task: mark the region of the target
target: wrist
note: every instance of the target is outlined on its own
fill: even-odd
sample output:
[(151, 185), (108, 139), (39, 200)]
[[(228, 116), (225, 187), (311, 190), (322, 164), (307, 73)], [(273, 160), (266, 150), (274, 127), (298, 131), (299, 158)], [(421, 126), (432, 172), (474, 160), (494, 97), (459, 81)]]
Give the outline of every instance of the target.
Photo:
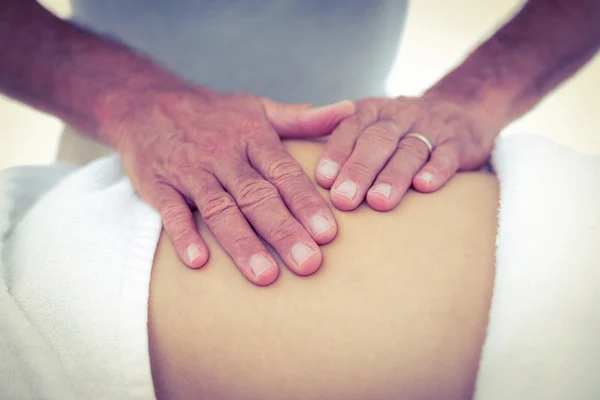
[(100, 140), (117, 149), (120, 147), (120, 143), (126, 140), (127, 129), (123, 129), (124, 122), (140, 113), (146, 113), (149, 118), (152, 110), (171, 98), (187, 93), (191, 93), (203, 95), (207, 90), (190, 86), (172, 74), (160, 71), (155, 74), (137, 74), (118, 85), (106, 88), (97, 94), (93, 108), (93, 113), (98, 125), (98, 130), (97, 134)]
[(493, 126), (495, 130), (500, 130), (509, 124), (515, 119), (512, 107), (514, 103), (515, 94), (516, 90), (508, 85), (500, 85), (494, 86), (483, 84), (475, 84), (469, 79), (456, 79), (459, 77), (447, 76), (431, 88), (424, 92), (423, 97), (426, 98), (444, 99), (458, 104), (475, 116), (479, 119), (485, 120), (488, 125)]

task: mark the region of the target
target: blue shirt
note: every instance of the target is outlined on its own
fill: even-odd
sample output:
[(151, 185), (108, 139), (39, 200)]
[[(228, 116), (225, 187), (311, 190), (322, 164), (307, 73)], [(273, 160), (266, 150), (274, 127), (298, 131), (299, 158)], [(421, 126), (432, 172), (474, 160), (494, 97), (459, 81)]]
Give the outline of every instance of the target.
[(346, 99), (354, 100), (368, 96), (385, 95), (385, 83), (396, 54), (407, 6), (407, 0), (127, 0), (112, 1), (91, 0), (72, 0), (73, 15), (72, 20), (88, 29), (123, 43), (140, 51), (191, 82), (222, 92), (245, 92), (285, 102), (307, 102), (319, 105)]

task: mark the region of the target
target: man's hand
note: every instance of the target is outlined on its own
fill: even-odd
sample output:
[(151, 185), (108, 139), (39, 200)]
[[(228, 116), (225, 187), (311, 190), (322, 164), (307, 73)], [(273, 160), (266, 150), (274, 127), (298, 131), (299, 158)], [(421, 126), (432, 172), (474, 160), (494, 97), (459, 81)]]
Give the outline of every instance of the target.
[[(406, 191), (412, 185), (421, 192), (431, 192), (440, 188), (459, 170), (467, 170), (479, 167), (488, 159), (499, 127), (493, 124), (482, 109), (477, 109), (457, 99), (431, 95), (415, 98), (401, 97), (392, 99), (384, 98), (371, 98), (358, 101), (355, 115), (344, 120), (334, 131), (320, 159), (316, 173), (316, 181), (325, 188), (331, 188), (331, 202), (341, 210), (351, 210), (357, 207), (365, 198), (370, 206), (376, 210), (387, 211), (398, 205)], [(417, 138), (405, 136), (410, 133), (418, 133), (426, 137), (434, 147), (430, 156), (426, 143)]]
[[(143, 56), (52, 15), (36, 2), (16, 0), (0, 0), (0, 91), (41, 110), (57, 116), (76, 129), (119, 150), (133, 182), (142, 197), (159, 210), (181, 258), (194, 268), (205, 263), (209, 253), (197, 232), (186, 202), (194, 202), (215, 236), (250, 280), (259, 284), (270, 284), (277, 276), (276, 264), (252, 230), (250, 225), (270, 243), (294, 271), (308, 275), (320, 265), (321, 255), (316, 244), (330, 241), (336, 234), (334, 218), (298, 165), (284, 151), (276, 134), (312, 136), (326, 134), (342, 119), (325, 150), (317, 178), (322, 186), (333, 187), (332, 202), (344, 211), (356, 207), (366, 196), (372, 207), (386, 211), (395, 206), (411, 183), (419, 190), (432, 191), (442, 186), (457, 170), (475, 168), (486, 160), (498, 131), (536, 105), (543, 96), (582, 67), (600, 49), (600, 3), (596, 0), (529, 0), (515, 16), (421, 98), (367, 99), (359, 102), (357, 116), (350, 102), (320, 112), (306, 107), (278, 105), (252, 96), (225, 96), (189, 89), (174, 75)], [(413, 137), (403, 138), (409, 132), (424, 134), (435, 147), (428, 162), (425, 144)]]
[(220, 95), (201, 88), (193, 88), (169, 71), (140, 54), (57, 18), (36, 2), (13, 0), (0, 0), (0, 91), (60, 118), (79, 132), (118, 149), (134, 186), (141, 196), (161, 213), (166, 230), (184, 263), (194, 268), (205, 264), (210, 254), (198, 233), (189, 205), (195, 204), (207, 225), (247, 278), (260, 285), (272, 283), (278, 275), (277, 264), (258, 237), (257, 233), (273, 246), (287, 265), (298, 274), (309, 275), (322, 263), (318, 244), (332, 241), (337, 231), (333, 215), (300, 167), (285, 151), (278, 135), (315, 136), (329, 134), (339, 121), (354, 112), (354, 104), (346, 102), (323, 109), (279, 104), (248, 95)]
[(112, 130), (126, 170), (139, 194), (161, 213), (167, 234), (171, 237), (180, 258), (191, 268), (201, 267), (207, 262), (209, 252), (196, 227), (189, 204), (195, 204), (203, 220), (219, 242), (232, 258), (246, 278), (259, 285), (269, 284), (278, 277), (278, 265), (257, 235), (261, 235), (277, 252), (290, 269), (301, 276), (311, 274), (320, 266), (322, 257), (319, 246), (332, 240), (337, 232), (334, 216), (301, 168), (283, 147), (279, 136), (293, 135), (314, 136), (330, 133), (340, 120), (354, 113), (354, 105), (348, 101), (321, 108), (304, 105), (285, 105), (248, 95), (223, 95), (199, 90), (183, 89), (147, 95), (137, 109), (127, 105), (128, 111), (118, 118), (109, 118), (102, 130)]
[[(389, 99), (379, 98), (358, 101), (356, 115), (342, 122), (332, 135), (318, 166), (316, 177), (319, 184), (326, 188), (332, 187), (331, 196), (332, 203), (341, 210), (352, 210), (366, 198), (369, 205), (378, 210), (389, 210), (397, 205), (410, 185), (422, 192), (436, 191), (460, 169), (467, 170), (477, 168), (488, 159), (495, 138), (501, 129), (530, 110), (549, 92), (579, 69), (594, 56), (600, 47), (600, 3), (596, 0), (528, 0), (511, 20), (477, 48), (458, 66), (447, 74), (421, 97)], [(405, 137), (409, 133), (417, 133), (426, 137), (434, 147), (429, 159), (427, 145), (416, 137)]]

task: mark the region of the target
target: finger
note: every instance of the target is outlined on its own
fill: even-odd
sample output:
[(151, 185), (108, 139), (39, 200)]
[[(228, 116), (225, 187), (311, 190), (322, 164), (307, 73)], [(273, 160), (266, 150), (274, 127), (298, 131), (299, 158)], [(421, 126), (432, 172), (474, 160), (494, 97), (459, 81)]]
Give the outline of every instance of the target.
[(154, 189), (154, 201), (158, 210), (162, 217), (165, 230), (171, 239), (178, 255), (181, 261), (190, 268), (199, 268), (205, 265), (209, 257), (209, 251), (204, 241), (199, 234), (190, 208), (181, 194), (174, 188), (166, 184), (161, 184)]
[(377, 111), (375, 107), (364, 107), (357, 114), (341, 122), (331, 135), (319, 160), (315, 174), (315, 178), (318, 184), (324, 188), (330, 188), (339, 174), (340, 168), (350, 156), (354, 148), (358, 137), (362, 131), (377, 119)]
[(243, 214), (254, 228), (275, 250), (284, 262), (291, 270), (300, 275), (308, 275), (314, 273), (320, 265), (322, 260), (321, 250), (304, 228), (289, 212), (275, 187), (266, 180), (246, 162), (240, 161), (222, 171), (218, 171), (217, 176), (227, 190), (234, 198)]
[(389, 120), (376, 123), (366, 128), (359, 136), (352, 154), (344, 164), (332, 187), (331, 194), (331, 200), (335, 207), (341, 210), (348, 211), (356, 208), (364, 199), (369, 188), (379, 173), (397, 149), (400, 135), (405, 130), (394, 121)]
[(398, 145), (398, 149), (378, 176), (371, 188), (367, 194), (367, 202), (373, 209), (381, 211), (387, 211), (397, 206), (404, 195), (411, 185), (414, 176), (426, 162), (429, 154), (427, 146), (419, 139), (412, 137), (401, 138)]
[(324, 244), (330, 242), (337, 235), (337, 225), (333, 214), (325, 201), (318, 192), (302, 168), (287, 152), (279, 139), (260, 147), (250, 142), (248, 149), (248, 156), (252, 165), (260, 172), (267, 181), (273, 184), (280, 194), (284, 202), (293, 215), (318, 244)]
[(459, 167), (459, 146), (458, 142), (453, 140), (445, 143), (435, 148), (430, 159), (427, 163), (418, 173), (413, 180), (413, 187), (420, 192), (432, 192), (437, 190), (443, 186), (450, 179), (455, 175)]
[(206, 174), (196, 174), (186, 183), (197, 206), (203, 220), (218, 242), (229, 255), (242, 273), (250, 281), (259, 285), (267, 285), (275, 281), (279, 273), (279, 269), (275, 260), (265, 247), (238, 208), (237, 204), (212, 175)]
[(305, 104), (298, 105), (278, 103), (267, 99), (262, 99), (266, 114), (271, 124), (280, 137), (316, 137), (330, 134), (340, 121), (352, 115), (355, 111), (355, 107), (353, 102), (346, 100), (333, 104), (321, 107), (315, 107)]

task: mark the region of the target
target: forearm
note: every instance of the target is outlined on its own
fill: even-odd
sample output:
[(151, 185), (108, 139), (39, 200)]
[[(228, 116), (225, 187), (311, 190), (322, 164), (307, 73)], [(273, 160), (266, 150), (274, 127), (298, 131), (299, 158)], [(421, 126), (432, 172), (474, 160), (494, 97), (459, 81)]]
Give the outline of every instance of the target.
[(533, 107), (550, 91), (577, 71), (596, 54), (600, 45), (600, 3), (596, 0), (530, 0), (514, 17), (489, 39), (467, 57), (465, 61), (425, 93), (428, 94), (450, 94), (482, 106), (493, 121), (501, 128), (522, 115)]
[(61, 118), (79, 130), (106, 143), (114, 145), (116, 140), (111, 134), (101, 129), (101, 119), (127, 113), (134, 102), (143, 101), (145, 92), (153, 88), (183, 84), (174, 75), (128, 49), (87, 32), (68, 22), (60, 20), (35, 2), (22, 0), (0, 0), (0, 91), (16, 99)]

